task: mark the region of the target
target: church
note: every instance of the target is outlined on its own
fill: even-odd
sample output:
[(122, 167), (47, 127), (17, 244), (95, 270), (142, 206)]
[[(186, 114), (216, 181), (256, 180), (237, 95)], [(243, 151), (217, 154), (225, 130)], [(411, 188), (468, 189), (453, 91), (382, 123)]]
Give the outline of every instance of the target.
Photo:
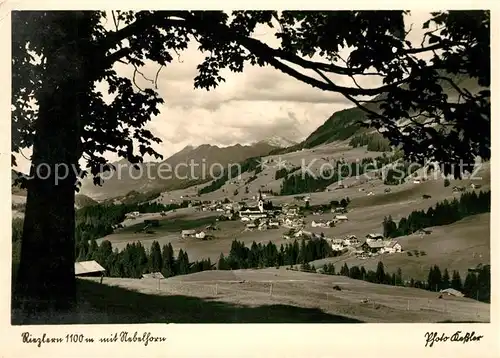
[(253, 220), (258, 219), (267, 218), (269, 215), (269, 211), (264, 209), (264, 202), (261, 194), (259, 190), (258, 202), (257, 200), (257, 206), (252, 207), (248, 207), (242, 208), (239, 212), (240, 219), (241, 218), (246, 217)]

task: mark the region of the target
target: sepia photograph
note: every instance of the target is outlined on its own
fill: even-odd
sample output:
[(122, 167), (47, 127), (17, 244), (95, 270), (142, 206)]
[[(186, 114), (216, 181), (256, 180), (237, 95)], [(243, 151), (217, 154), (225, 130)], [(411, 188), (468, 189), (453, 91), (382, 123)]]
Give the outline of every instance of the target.
[[(12, 235), (10, 321), (11, 326), (197, 323), (491, 323), (490, 211), (491, 205), (490, 10), (393, 10), (60, 10), (14, 10), (9, 15), (11, 38), (11, 177)], [(36, 342), (27, 332), (22, 342)]]

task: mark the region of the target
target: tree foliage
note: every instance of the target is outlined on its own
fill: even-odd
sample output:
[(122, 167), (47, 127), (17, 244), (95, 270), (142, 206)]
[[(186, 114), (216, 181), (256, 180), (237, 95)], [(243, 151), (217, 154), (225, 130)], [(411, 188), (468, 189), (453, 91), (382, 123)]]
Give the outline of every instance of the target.
[(477, 194), (476, 192), (469, 192), (463, 193), (459, 199), (455, 198), (450, 201), (446, 199), (436, 204), (435, 207), (431, 207), (426, 211), (420, 210), (411, 212), (408, 217), (402, 217), (397, 225), (390, 216), (385, 218), (382, 224), (385, 237), (393, 238), (405, 235), (409, 235), (427, 227), (448, 225), (469, 216), (483, 213), (490, 212), (491, 208), (491, 191), (484, 192), (482, 191)]

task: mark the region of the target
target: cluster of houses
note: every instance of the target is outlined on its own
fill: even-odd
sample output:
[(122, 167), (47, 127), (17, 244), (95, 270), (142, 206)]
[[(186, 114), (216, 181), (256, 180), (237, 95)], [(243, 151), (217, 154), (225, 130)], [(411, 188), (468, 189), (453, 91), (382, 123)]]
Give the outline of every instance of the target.
[(204, 230), (193, 230), (195, 229), (183, 230), (181, 232), (181, 236), (183, 239), (190, 238), (194, 238), (199, 239), (206, 240), (212, 237), (211, 233), (209, 232), (217, 230), (217, 227), (213, 225), (207, 225)]
[(342, 240), (343, 239), (332, 239), (332, 249), (335, 251), (342, 251), (351, 248), (353, 253), (360, 258), (365, 258), (371, 256), (387, 253), (391, 254), (402, 252), (402, 246), (398, 241), (385, 239), (382, 234), (369, 234), (365, 236), (365, 241), (361, 243), (357, 236), (351, 235)]
[(402, 252), (402, 246), (397, 240), (388, 240), (381, 234), (368, 234), (365, 241), (361, 242), (355, 235), (349, 235), (342, 239), (338, 238), (328, 238), (323, 235), (310, 232), (301, 229), (297, 231), (292, 231), (282, 237), (285, 239), (299, 238), (308, 239), (317, 239), (321, 238), (329, 242), (333, 251), (342, 252), (347, 250), (352, 252), (358, 257), (363, 258), (386, 253), (390, 254)]
[[(300, 230), (304, 228), (305, 222), (300, 214), (300, 209), (298, 205), (294, 204), (289, 205), (285, 204), (281, 207), (277, 207), (265, 208), (263, 197), (260, 193), (257, 199), (257, 204), (254, 206), (243, 206), (238, 212), (240, 220), (245, 223), (248, 230), (258, 229), (262, 230), (274, 228), (283, 227), (295, 230)], [(338, 214), (331, 220), (314, 219), (312, 223), (312, 227), (333, 227), (337, 223), (349, 220), (346, 215), (339, 215), (348, 212), (344, 207), (332, 208), (330, 212)], [(313, 215), (319, 215), (324, 214), (321, 212), (314, 212)]]
[(314, 228), (318, 227), (321, 228), (335, 227), (336, 224), (348, 221), (348, 220), (347, 216), (343, 215), (336, 215), (332, 220), (328, 220), (316, 219), (311, 222), (311, 226)]

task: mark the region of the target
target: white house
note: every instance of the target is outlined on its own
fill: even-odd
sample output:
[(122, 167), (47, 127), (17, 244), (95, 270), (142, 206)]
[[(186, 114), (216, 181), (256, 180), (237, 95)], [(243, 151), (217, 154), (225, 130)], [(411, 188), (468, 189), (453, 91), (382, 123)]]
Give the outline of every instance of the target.
[(344, 240), (340, 239), (330, 238), (325, 239), (330, 242), (331, 242), (331, 247), (333, 251), (341, 251), (345, 249), (345, 247)]
[(313, 220), (311, 224), (312, 227), (319, 227), (324, 228), (329, 227), (330, 222), (327, 222), (323, 220)]
[(397, 241), (393, 240), (389, 240), (389, 241), (384, 242), (384, 247), (382, 251), (386, 253), (399, 253), (402, 251), (402, 247), (400, 243)]
[(201, 232), (197, 232), (195, 235), (196, 238), (200, 239), (204, 239), (206, 236), (205, 232), (203, 231), (199, 231)]
[(296, 237), (300, 237), (311, 238), (315, 235), (311, 232), (303, 230), (300, 230), (293, 235)]
[(348, 221), (348, 220), (347, 216), (343, 215), (336, 215), (334, 219), (335, 221), (342, 222)]
[(297, 228), (302, 226), (302, 224), (299, 220), (288, 218), (287, 217), (284, 221), (284, 226), (286, 227), (293, 228)]
[(355, 246), (360, 244), (360, 242), (358, 238), (354, 235), (350, 235), (344, 239), (344, 244), (347, 246)]
[(241, 222), (248, 222), (252, 220), (248, 217), (245, 216), (240, 218)]
[(279, 222), (277, 221), (272, 221), (272, 220), (268, 222), (268, 226), (271, 228), (278, 228), (279, 226)]
[(293, 207), (284, 208), (285, 212), (286, 210), (286, 215), (290, 217), (298, 215), (299, 211), (297, 207), (295, 206), (291, 206)]

